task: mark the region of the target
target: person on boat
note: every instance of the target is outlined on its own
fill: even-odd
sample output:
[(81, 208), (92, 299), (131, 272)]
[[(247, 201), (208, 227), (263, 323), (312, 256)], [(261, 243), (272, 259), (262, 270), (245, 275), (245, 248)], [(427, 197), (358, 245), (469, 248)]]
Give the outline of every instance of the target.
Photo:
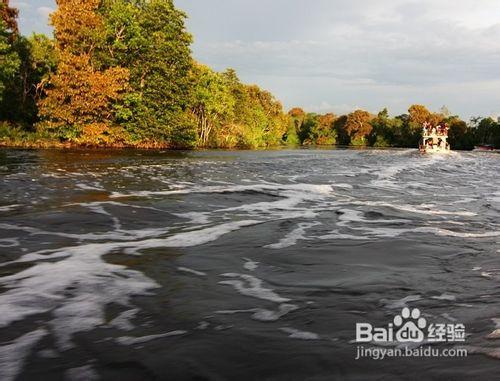
[(427, 136), (429, 131), (429, 124), (428, 122), (424, 122), (423, 125), (423, 132), (424, 136)]

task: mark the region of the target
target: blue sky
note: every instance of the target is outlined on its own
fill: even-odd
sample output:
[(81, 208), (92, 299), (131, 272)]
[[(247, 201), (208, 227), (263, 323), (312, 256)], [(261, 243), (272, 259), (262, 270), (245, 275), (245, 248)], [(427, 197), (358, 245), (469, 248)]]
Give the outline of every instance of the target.
[[(421, 103), (436, 111), (445, 104), (453, 113), (466, 118), (475, 115), (498, 115), (500, 111), (500, 4), (497, 0), (271, 0), (176, 0), (176, 5), (188, 13), (188, 27), (195, 39), (193, 50), (195, 58), (219, 70), (229, 67), (235, 68), (244, 81), (257, 84), (273, 92), (288, 107), (301, 106), (311, 111), (344, 113), (360, 107), (375, 112), (387, 106), (392, 114), (404, 113), (411, 103)], [(51, 33), (47, 23), (48, 14), (56, 7), (54, 0), (10, 0), (21, 11), (20, 22), (22, 32), (27, 34), (33, 31)]]

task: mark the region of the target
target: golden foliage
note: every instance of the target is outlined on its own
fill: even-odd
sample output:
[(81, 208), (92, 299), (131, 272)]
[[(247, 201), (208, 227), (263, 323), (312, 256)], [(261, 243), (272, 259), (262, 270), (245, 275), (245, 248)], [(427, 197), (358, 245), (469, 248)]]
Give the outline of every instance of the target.
[(99, 36), (102, 34), (104, 26), (102, 17), (97, 13), (101, 0), (57, 0), (58, 10), (51, 15), (51, 22), (55, 29), (55, 35), (59, 50), (69, 49), (74, 52), (82, 49), (87, 52), (91, 52), (99, 41)]
[(363, 110), (356, 110), (348, 115), (347, 118), (345, 127), (347, 132), (352, 139), (363, 139), (370, 134), (372, 130), (372, 126), (369, 122), (375, 117), (368, 112)]
[(111, 143), (113, 139), (120, 138), (120, 130), (114, 127), (114, 105), (121, 99), (129, 84), (129, 70), (121, 67), (96, 68), (93, 63), (93, 50), (100, 42), (103, 30), (103, 21), (98, 11), (100, 0), (57, 0), (59, 8), (51, 17), (55, 30), (57, 44), (56, 49), (59, 59), (57, 71), (50, 79), (45, 98), (39, 102), (39, 114), (42, 120), (41, 129), (49, 131), (58, 131), (59, 135), (70, 141), (94, 145)]
[(416, 104), (410, 107), (408, 111), (409, 111), (410, 121), (420, 126), (427, 122), (434, 126), (436, 126), (442, 122), (444, 118), (442, 114), (430, 112), (425, 106)]
[(40, 102), (40, 114), (47, 122), (48, 129), (58, 129), (70, 126), (80, 126), (74, 137), (79, 138), (81, 133), (89, 138), (90, 142), (97, 143), (96, 136), (105, 134), (109, 129), (113, 113), (112, 102), (119, 100), (128, 85), (129, 73), (127, 69), (115, 67), (102, 71), (95, 70), (91, 64), (89, 55), (85, 54), (79, 56), (63, 52), (61, 55), (57, 74), (51, 78), (51, 88), (47, 90), (47, 97)]

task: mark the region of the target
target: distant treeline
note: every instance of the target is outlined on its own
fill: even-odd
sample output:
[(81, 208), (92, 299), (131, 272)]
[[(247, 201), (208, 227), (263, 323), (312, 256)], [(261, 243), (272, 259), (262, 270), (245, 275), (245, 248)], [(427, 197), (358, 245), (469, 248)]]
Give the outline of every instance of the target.
[(263, 147), (290, 144), (326, 144), (417, 147), (423, 121), (439, 122), (446, 121), (450, 126), (450, 140), (453, 148), (468, 149), (479, 143), (489, 143), (500, 147), (498, 123), (490, 119), (478, 119), (468, 125), (458, 118), (442, 113), (432, 114), (422, 106), (412, 106), (408, 115), (390, 118), (386, 109), (376, 116), (360, 110), (344, 116), (307, 114), (300, 109), (293, 109), (287, 115), (273, 95), (257, 86), (243, 84), (231, 68), (221, 73), (194, 61), (190, 49), (192, 38), (185, 28), (185, 14), (174, 7), (173, 0), (57, 0), (58, 7), (51, 17), (55, 38), (37, 34), (27, 37), (19, 33), (17, 23), (18, 11), (10, 6), (8, 0), (0, 1), (0, 144), (18, 146), (73, 146), (197, 148)]
[(233, 69), (219, 73), (194, 61), (190, 49), (192, 38), (185, 28), (185, 14), (175, 8), (172, 0), (58, 0), (58, 9), (50, 16), (54, 31), (54, 40), (42, 35), (34, 35), (28, 38), (20, 35), (17, 26), (17, 10), (10, 7), (8, 0), (0, 2), (0, 142), (13, 145), (51, 145), (56, 144), (95, 146), (124, 146), (186, 148), (201, 147), (256, 147), (280, 144), (288, 124), (288, 118), (281, 105), (269, 92), (241, 83)]
[(294, 108), (289, 112), (290, 122), (286, 137), (287, 141), (305, 145), (335, 144), (349, 146), (398, 147), (417, 147), (422, 136), (422, 125), (427, 122), (435, 126), (447, 124), (449, 128), (449, 141), (453, 149), (466, 150), (472, 149), (478, 145), (488, 144), (500, 148), (500, 121), (489, 118), (474, 118), (468, 123), (453, 115), (444, 107), (437, 113), (430, 112), (424, 105), (412, 105), (406, 114), (390, 117), (387, 108), (375, 115), (363, 110), (357, 110), (347, 115), (337, 116), (331, 113), (323, 115), (305, 112), (299, 108)]

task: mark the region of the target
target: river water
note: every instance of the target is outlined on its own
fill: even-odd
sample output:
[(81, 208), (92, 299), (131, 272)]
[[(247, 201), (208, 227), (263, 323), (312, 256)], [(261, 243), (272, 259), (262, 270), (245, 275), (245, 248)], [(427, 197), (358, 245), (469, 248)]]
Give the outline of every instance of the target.
[[(485, 338), (500, 327), (500, 155), (484, 153), (453, 153), (448, 156), (424, 156), (413, 150), (308, 150), (167, 152), (151, 151), (112, 151), (0, 150), (0, 380), (76, 379), (163, 380), (270, 379), (274, 380), (389, 379), (494, 379), (500, 372), (500, 340)], [(466, 342), (437, 344), (436, 349), (468, 348), (467, 358), (413, 358), (357, 359), (356, 323), (367, 322), (377, 327), (385, 327), (405, 307), (418, 308), (427, 321), (465, 324)]]

